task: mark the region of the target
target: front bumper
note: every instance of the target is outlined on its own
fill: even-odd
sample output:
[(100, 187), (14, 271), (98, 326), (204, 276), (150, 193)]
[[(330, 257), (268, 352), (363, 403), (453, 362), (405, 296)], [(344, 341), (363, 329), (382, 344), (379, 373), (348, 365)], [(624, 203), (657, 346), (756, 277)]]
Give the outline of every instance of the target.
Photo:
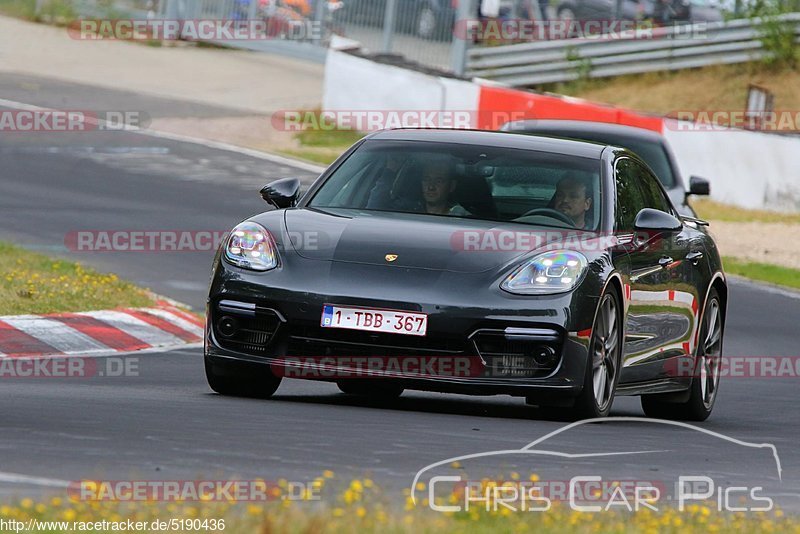
[[(504, 394), (540, 398), (573, 397), (582, 390), (588, 356), (588, 339), (597, 299), (577, 291), (547, 297), (518, 297), (501, 291), (489, 273), (444, 273), (425, 270), (295, 259), (290, 269), (285, 265), (267, 273), (253, 273), (220, 262), (216, 264), (207, 305), (205, 356), (209, 364), (239, 363), (270, 365), (278, 376), (334, 381), (352, 378), (378, 378), (413, 389), (481, 395)], [(324, 328), (319, 325), (324, 304), (422, 312), (428, 314), (428, 332), (424, 337)]]

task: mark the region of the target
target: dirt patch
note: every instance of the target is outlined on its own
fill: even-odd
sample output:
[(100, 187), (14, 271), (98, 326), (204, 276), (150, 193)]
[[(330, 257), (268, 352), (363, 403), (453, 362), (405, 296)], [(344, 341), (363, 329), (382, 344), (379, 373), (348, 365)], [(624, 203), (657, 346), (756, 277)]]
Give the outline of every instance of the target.
[(722, 255), (748, 261), (779, 265), (796, 269), (800, 269), (800, 224), (794, 223), (738, 222), (711, 222), (710, 230), (716, 241)]

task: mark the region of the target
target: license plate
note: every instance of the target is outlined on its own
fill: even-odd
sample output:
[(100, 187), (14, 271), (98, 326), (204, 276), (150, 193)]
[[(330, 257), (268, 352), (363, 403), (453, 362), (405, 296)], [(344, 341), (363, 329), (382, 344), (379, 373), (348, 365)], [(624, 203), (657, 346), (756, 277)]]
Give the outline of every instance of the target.
[(425, 336), (427, 327), (427, 315), (422, 313), (377, 309), (324, 305), (321, 322), (321, 327), (339, 328), (388, 333)]

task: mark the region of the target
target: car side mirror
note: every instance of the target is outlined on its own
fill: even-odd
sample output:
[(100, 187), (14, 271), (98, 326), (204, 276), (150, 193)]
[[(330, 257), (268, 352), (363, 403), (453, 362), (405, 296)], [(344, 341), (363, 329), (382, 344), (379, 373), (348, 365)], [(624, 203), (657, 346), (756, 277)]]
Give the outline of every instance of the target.
[(682, 223), (679, 219), (668, 213), (658, 210), (650, 208), (643, 208), (637, 215), (634, 222), (635, 230), (655, 232), (666, 232), (679, 231), (682, 227)]
[(279, 209), (286, 208), (294, 206), (299, 195), (300, 187), (300, 180), (296, 178), (284, 178), (272, 182), (264, 186), (260, 191), (261, 197), (268, 203)]
[(708, 180), (697, 176), (691, 176), (690, 181), (689, 194), (696, 195), (702, 195), (706, 196), (710, 194), (710, 184)]

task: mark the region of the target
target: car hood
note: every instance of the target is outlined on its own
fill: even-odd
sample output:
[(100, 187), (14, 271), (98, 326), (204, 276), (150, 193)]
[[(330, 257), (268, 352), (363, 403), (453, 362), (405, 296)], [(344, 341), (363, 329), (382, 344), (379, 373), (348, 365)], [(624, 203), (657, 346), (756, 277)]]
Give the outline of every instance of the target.
[[(392, 213), (364, 210), (301, 208), (285, 210), (285, 228), (295, 251), (304, 258), (315, 260), (369, 264), (398, 268), (414, 268), (467, 273), (476, 273), (499, 268), (563, 235), (559, 229), (458, 218), (438, 217), (422, 214)], [(396, 259), (388, 262), (387, 255), (396, 255)]]

